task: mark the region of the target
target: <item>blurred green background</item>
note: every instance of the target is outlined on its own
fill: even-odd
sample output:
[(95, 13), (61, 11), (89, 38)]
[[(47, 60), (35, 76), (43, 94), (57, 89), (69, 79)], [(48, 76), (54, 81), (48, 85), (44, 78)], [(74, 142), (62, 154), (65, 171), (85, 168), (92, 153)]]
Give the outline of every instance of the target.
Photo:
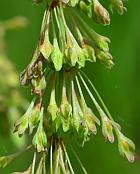
[[(132, 1), (130, 0), (125, 4), (129, 11), (122, 16), (120, 16), (115, 12), (111, 17), (112, 21), (110, 26), (105, 27), (93, 24), (95, 30), (104, 35), (106, 35), (110, 38), (112, 42), (110, 46), (111, 48), (111, 52), (114, 58), (115, 65), (112, 70), (108, 70), (98, 63), (96, 64), (87, 64), (85, 70), (86, 72), (94, 83), (116, 121), (122, 125), (123, 132), (135, 142), (136, 146), (136, 152), (137, 158), (134, 164), (129, 163), (118, 154), (117, 144), (113, 145), (105, 142), (99, 130), (97, 135), (93, 140), (89, 142), (82, 148), (76, 146), (76, 151), (89, 174), (140, 174), (140, 161), (139, 157), (140, 153), (140, 7), (140, 1), (138, 0)], [(7, 51), (8, 56), (15, 66), (18, 72), (21, 72), (25, 67), (29, 61), (33, 50), (37, 42), (39, 34), (42, 16), (43, 16), (44, 6), (42, 5), (36, 6), (32, 4), (30, 0), (0, 0), (0, 20), (4, 20), (19, 15), (25, 16), (29, 20), (29, 24), (27, 28), (14, 31), (10, 31), (7, 33), (6, 40), (8, 44)], [(17, 161), (13, 162), (4, 170), (0, 170), (0, 174), (8, 174), (12, 171), (24, 170), (29, 164), (32, 157), (29, 153), (20, 157), (19, 157)], [(11, 141), (3, 137), (0, 137), (0, 154), (7, 154), (15, 151), (15, 148)], [(72, 162), (75, 167), (78, 174), (82, 174), (80, 167), (75, 164), (76, 159), (70, 154)], [(21, 88), (21, 92), (28, 98), (30, 95), (30, 90)]]

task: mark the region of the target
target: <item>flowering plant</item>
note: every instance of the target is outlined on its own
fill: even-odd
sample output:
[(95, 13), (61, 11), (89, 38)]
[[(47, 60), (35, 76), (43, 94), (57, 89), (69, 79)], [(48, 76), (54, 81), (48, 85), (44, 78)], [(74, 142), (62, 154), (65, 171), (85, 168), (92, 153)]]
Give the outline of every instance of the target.
[[(110, 39), (99, 34), (91, 28), (85, 20), (87, 17), (91, 18), (96, 22), (103, 25), (110, 25), (110, 14), (98, 0), (52, 0), (48, 1), (44, 0), (46, 7), (44, 14), (39, 40), (31, 60), (25, 70), (21, 73), (20, 80), (22, 85), (25, 86), (30, 87), (33, 98), (27, 110), (23, 116), (15, 122), (14, 132), (21, 136), (26, 132), (30, 135), (33, 135), (32, 143), (35, 147), (33, 161), (29, 167), (24, 173), (32, 174), (36, 173), (37, 174), (73, 174), (75, 173), (68, 156), (64, 141), (65, 136), (72, 136), (76, 138), (79, 143), (83, 146), (85, 142), (89, 140), (92, 136), (96, 135), (98, 126), (102, 126), (102, 133), (106, 140), (113, 143), (115, 139), (114, 135), (115, 133), (118, 140), (118, 145), (120, 153), (127, 158), (130, 162), (134, 161), (135, 157), (134, 153), (135, 147), (134, 143), (123, 134), (121, 130), (121, 126), (115, 122), (95, 87), (88, 77), (81, 69), (84, 68), (87, 61), (94, 63), (98, 60), (110, 70), (114, 64), (112, 56), (109, 51), (109, 47)], [(114, 7), (121, 15), (126, 10), (122, 0), (110, 0), (109, 7), (112, 11)], [(0, 163), (3, 168), (17, 155), (0, 157)], [(88, 94), (96, 110), (92, 109), (87, 102), (86, 95)], [(43, 0), (33, 0), (33, 2), (37, 4), (43, 2)], [(82, 166), (84, 174), (86, 172)], [(98, 112), (97, 116), (94, 114)]]

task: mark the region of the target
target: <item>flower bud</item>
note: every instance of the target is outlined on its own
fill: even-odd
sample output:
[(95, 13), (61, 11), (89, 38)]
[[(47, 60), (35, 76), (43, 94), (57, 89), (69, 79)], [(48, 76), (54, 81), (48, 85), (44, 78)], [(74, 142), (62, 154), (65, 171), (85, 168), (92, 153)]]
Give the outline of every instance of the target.
[(89, 17), (91, 18), (92, 16), (92, 4), (91, 3), (87, 4), (83, 1), (80, 1), (79, 5), (81, 10)]
[[(48, 59), (52, 52), (53, 48), (52, 44), (50, 43), (49, 36), (49, 32), (48, 27), (45, 32), (44, 38), (43, 39), (43, 43), (41, 40), (40, 43), (39, 47), (40, 51), (46, 60), (48, 60)], [(48, 13), (46, 25), (48, 25), (49, 28), (50, 18), (50, 13)], [(42, 39), (43, 38), (39, 39), (42, 40)]]
[(102, 115), (102, 130), (103, 136), (107, 139), (112, 143), (114, 142), (114, 139), (113, 128), (111, 120), (109, 120), (109, 119), (106, 115)]
[(107, 10), (100, 4), (98, 0), (93, 0), (93, 16), (96, 22), (99, 23), (106, 25), (109, 25), (110, 23), (110, 16)]
[(59, 48), (58, 43), (56, 38), (54, 38), (53, 43), (53, 49), (51, 55), (51, 60), (53, 63), (56, 71), (60, 71), (62, 67), (63, 61), (63, 54), (61, 52)]
[(100, 124), (100, 120), (95, 116), (90, 108), (87, 108), (87, 109), (85, 113), (85, 117), (84, 115), (86, 123), (89, 130), (95, 134), (97, 133), (96, 123), (95, 125), (96, 122), (99, 126)]
[(69, 5), (73, 7), (77, 5), (76, 4), (80, 1), (78, 0), (69, 0)]
[(75, 66), (78, 60), (77, 53), (76, 54), (76, 49), (74, 47), (70, 47), (65, 51), (66, 53), (66, 62), (72, 66), (73, 68)]
[(134, 149), (135, 151), (135, 143), (134, 145), (133, 141), (126, 137), (119, 131), (118, 135), (117, 133), (118, 137), (118, 145), (119, 151), (122, 156), (126, 156), (126, 158), (127, 158), (129, 162), (134, 162), (135, 158)]
[(33, 130), (37, 125), (40, 119), (42, 114), (40, 110), (40, 104), (37, 104), (34, 108), (34, 109), (30, 117), (29, 118), (29, 122), (30, 134), (31, 134)]
[(47, 109), (47, 113), (51, 118), (53, 122), (57, 117), (58, 111), (58, 107), (56, 103), (55, 96), (55, 91), (54, 86), (51, 92), (50, 101), (50, 102)]
[(97, 57), (101, 62), (102, 63), (108, 68), (111, 69), (112, 68), (114, 64), (112, 60), (112, 55), (110, 53), (99, 50), (97, 52)]
[(46, 134), (43, 127), (43, 107), (41, 110), (41, 115), (42, 117), (40, 122), (36, 133), (33, 138), (33, 141), (32, 141), (38, 152), (46, 151), (45, 150), (45, 149), (47, 145), (47, 139)]
[(96, 134), (97, 132), (96, 124), (95, 124), (96, 122), (99, 126), (100, 124), (100, 120), (95, 116), (90, 108), (87, 108), (85, 113), (84, 114), (85, 121), (88, 128), (92, 133)]
[(29, 118), (32, 114), (34, 105), (34, 101), (32, 101), (28, 109), (24, 115), (18, 120), (16, 122), (14, 126), (14, 132), (18, 132), (19, 135), (22, 135), (26, 130), (27, 128), (28, 130)]
[(95, 50), (90, 46), (86, 44), (84, 44), (83, 48), (84, 54), (86, 58), (86, 60), (93, 62), (96, 62)]
[(121, 16), (124, 12), (124, 11), (128, 10), (124, 7), (123, 2), (122, 0), (110, 0), (110, 8), (113, 13), (113, 9), (114, 7)]
[(106, 52), (110, 50), (109, 49), (108, 43), (110, 43), (110, 39), (104, 36), (99, 35), (99, 34), (92, 30), (92, 33), (91, 33), (96, 46), (100, 49)]
[(31, 81), (33, 86), (33, 93), (38, 94), (40, 94), (42, 90), (44, 90), (46, 87), (46, 81), (45, 76), (41, 76), (43, 77), (39, 77), (35, 79), (31, 79), (33, 80)]
[(79, 68), (81, 68), (85, 66), (85, 57), (84, 52), (80, 47), (79, 50), (77, 50), (78, 61), (77, 62), (79, 66)]

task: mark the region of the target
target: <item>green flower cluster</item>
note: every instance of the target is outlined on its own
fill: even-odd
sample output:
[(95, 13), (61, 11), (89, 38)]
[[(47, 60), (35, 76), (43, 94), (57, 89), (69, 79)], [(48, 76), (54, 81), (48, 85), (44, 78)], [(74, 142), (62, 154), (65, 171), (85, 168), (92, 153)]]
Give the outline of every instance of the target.
[[(74, 136), (82, 145), (92, 137), (92, 136), (97, 134), (97, 126), (101, 125), (104, 138), (112, 143), (115, 141), (114, 133), (117, 135), (119, 151), (123, 155), (131, 162), (133, 162), (135, 158), (134, 152), (135, 146), (131, 140), (124, 136), (119, 125), (115, 122), (92, 83), (80, 68), (84, 68), (86, 61), (95, 62), (97, 58), (109, 69), (114, 65), (111, 54), (109, 52), (109, 44), (110, 40), (108, 38), (97, 33), (91, 28), (73, 7), (77, 5), (85, 12), (97, 22), (103, 24), (110, 24), (109, 12), (102, 6), (98, 0), (86, 1), (71, 0), (69, 1), (57, 1), (53, 0), (48, 2), (43, 19), (39, 40), (31, 61), (27, 67), (22, 73), (20, 78), (22, 86), (27, 86), (31, 88), (33, 99), (29, 107), (25, 113), (15, 124), (14, 132), (17, 132), (20, 137), (27, 131), (34, 136), (33, 137), (32, 142), (38, 153), (34, 153), (33, 163), (25, 173), (34, 174), (44, 174), (48, 173), (52, 174), (65, 173), (75, 174), (70, 163), (62, 138), (66, 136)], [(115, 1), (110, 1), (112, 9), (114, 7), (122, 14), (124, 9), (122, 1), (114, 0)], [(90, 107), (86, 100), (86, 95), (89, 95), (93, 105)], [(36, 168), (36, 154), (40, 157), (40, 161)], [(39, 3), (43, 1), (34, 0), (35, 3)], [(48, 168), (46, 167), (45, 162), (48, 160)], [(48, 155), (49, 160), (47, 158)]]

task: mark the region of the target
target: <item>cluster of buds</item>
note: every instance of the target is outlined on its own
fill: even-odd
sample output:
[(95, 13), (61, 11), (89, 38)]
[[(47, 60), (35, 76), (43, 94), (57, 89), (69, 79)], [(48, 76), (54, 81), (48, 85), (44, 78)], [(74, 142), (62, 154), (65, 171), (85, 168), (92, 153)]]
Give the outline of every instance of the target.
[[(14, 132), (16, 132), (21, 137), (27, 130), (29, 135), (32, 134), (33, 138), (32, 142), (37, 152), (34, 153), (33, 162), (26, 172), (29, 173), (46, 174), (48, 170), (49, 174), (64, 173), (69, 173), (74, 174), (73, 170), (66, 151), (62, 138), (73, 135), (82, 145), (92, 137), (92, 136), (97, 134), (97, 126), (102, 126), (102, 133), (105, 139), (113, 143), (115, 139), (113, 133), (117, 134), (119, 150), (121, 154), (125, 155), (129, 161), (133, 162), (135, 158), (134, 155), (134, 151), (135, 147), (131, 140), (130, 140), (123, 135), (118, 124), (114, 120), (106, 108), (101, 98), (91, 82), (88, 78), (81, 70), (85, 65), (86, 61), (95, 62), (98, 58), (109, 70), (114, 65), (111, 54), (109, 52), (109, 45), (110, 40), (106, 37), (99, 34), (84, 21), (76, 11), (70, 11), (73, 10), (66, 7), (71, 6), (73, 7), (79, 4), (82, 10), (87, 12), (88, 16), (93, 17), (96, 22), (101, 23), (105, 25), (110, 23), (109, 12), (102, 6), (98, 0), (86, 1), (71, 0), (69, 1), (55, 1), (47, 2), (47, 8), (44, 15), (40, 35), (39, 40), (31, 61), (25, 70), (21, 73), (21, 84), (24, 86), (29, 86), (34, 97), (30, 105), (25, 113), (15, 124)], [(85, 93), (86, 91), (93, 103), (92, 107), (89, 106), (86, 100)], [(46, 166), (47, 154), (49, 156), (48, 169)], [(36, 167), (37, 155), (40, 157), (40, 161)], [(35, 3), (39, 3), (43, 1), (34, 0)], [(115, 4), (118, 0), (110, 1)], [(90, 84), (94, 91), (91, 91)], [(96, 96), (92, 95), (95, 91)], [(96, 112), (98, 116), (94, 116)], [(71, 23), (68, 22), (70, 19)]]
[[(110, 23), (110, 16), (108, 10), (98, 1), (100, 0), (82, 0), (79, 2), (79, 6), (82, 11), (89, 17), (94, 19), (97, 23), (105, 25), (109, 25)], [(116, 9), (118, 13), (122, 15), (126, 9), (124, 6), (123, 1), (124, 0), (110, 0), (109, 9), (110, 7), (111, 12), (113, 12), (113, 8), (115, 8)]]

